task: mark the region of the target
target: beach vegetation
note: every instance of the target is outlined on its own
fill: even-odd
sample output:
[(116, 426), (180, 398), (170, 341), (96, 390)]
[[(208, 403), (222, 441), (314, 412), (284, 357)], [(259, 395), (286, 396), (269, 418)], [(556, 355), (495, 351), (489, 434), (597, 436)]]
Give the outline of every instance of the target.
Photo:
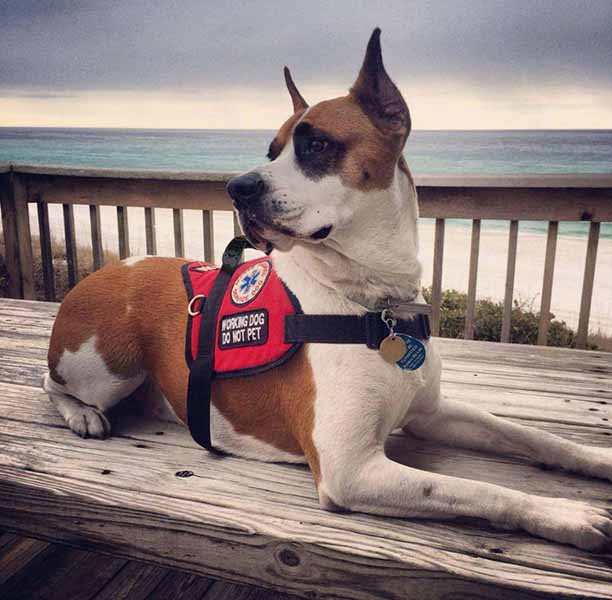
[[(452, 289), (443, 291), (440, 322), (440, 337), (463, 338), (467, 305), (467, 294)], [(513, 303), (510, 337), (511, 343), (526, 344), (536, 344), (540, 312), (534, 308), (535, 300), (515, 299)], [(476, 302), (475, 313), (474, 340), (500, 342), (503, 313), (503, 302), (489, 299), (481, 299)], [(576, 332), (565, 321), (557, 319), (552, 315), (548, 336), (548, 346), (575, 348), (576, 344)], [(612, 338), (599, 333), (595, 339), (589, 339), (588, 348), (612, 351)], [(426, 301), (431, 303), (431, 287), (423, 289)]]

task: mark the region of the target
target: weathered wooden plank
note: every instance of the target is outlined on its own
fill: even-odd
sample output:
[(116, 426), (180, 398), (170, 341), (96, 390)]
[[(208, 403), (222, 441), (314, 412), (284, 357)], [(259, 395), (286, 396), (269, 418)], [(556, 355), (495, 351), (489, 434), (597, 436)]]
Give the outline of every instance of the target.
[(548, 334), (550, 322), (550, 311), (552, 292), (555, 261), (558, 231), (558, 221), (550, 221), (548, 231), (546, 249), (542, 292), (537, 342), (538, 345), (547, 345), (548, 341)]
[(419, 213), (421, 217), (437, 218), (478, 219), (562, 221), (612, 221), (612, 189), (602, 190), (572, 189), (568, 188), (521, 188), (518, 194), (515, 187), (500, 188), (494, 187), (487, 188), (465, 187), (448, 188), (440, 187), (420, 187), (418, 191), (419, 197)]
[(102, 244), (100, 207), (96, 205), (90, 205), (89, 207), (91, 234), (93, 265), (94, 271), (100, 269), (104, 264), (104, 254)]
[(144, 208), (145, 216), (145, 225), (146, 247), (146, 255), (157, 255), (156, 230), (155, 208), (150, 207)]
[[(163, 451), (118, 443), (75, 440), (60, 457), (47, 436), (39, 448), (49, 472), (39, 473), (38, 458), (11, 444), (11, 462), (27, 459), (27, 472), (14, 467), (1, 467), (0, 503), (10, 499), (9, 510), (0, 515), (2, 525), (8, 518), (40, 536), (59, 535), (74, 544), (87, 542), (93, 548), (234, 580), (303, 592), (328, 584), (331, 596), (368, 598), (375, 597), (403, 598), (421, 576), (430, 587), (435, 579), (457, 578), (463, 585), (471, 584), (472, 591), (480, 585), (516, 586), (517, 590), (556, 593), (563, 588), (570, 598), (586, 591), (606, 597), (612, 575), (598, 557), (534, 540), (522, 534), (495, 533), (480, 526), (328, 514), (319, 510), (312, 485), (309, 498), (294, 495), (295, 483), (288, 484), (285, 472), (304, 473), (301, 469), (268, 464), (269, 476), (261, 482), (251, 478), (251, 463), (247, 470), (250, 483), (231, 485), (231, 477), (245, 477), (245, 460), (228, 459), (218, 466), (223, 472), (218, 481), (204, 452), (197, 449), (195, 461), (184, 448), (177, 463), (165, 445)], [(534, 477), (523, 472), (515, 481), (551, 494), (551, 483), (560, 475), (533, 470)], [(584, 481), (569, 486), (565, 481), (564, 495), (584, 497)], [(502, 462), (494, 467), (479, 467), (509, 481)], [(184, 479), (174, 477), (176, 469), (193, 471), (196, 476)], [(28, 481), (13, 493), (6, 482)], [(423, 466), (424, 456), (411, 455)], [(162, 496), (149, 490), (164, 489)], [(14, 510), (21, 505), (25, 512)]]
[(41, 257), (44, 288), (44, 296), (46, 301), (55, 301), (56, 297), (55, 290), (54, 269), (51, 242), (51, 237), (48, 210), (48, 205), (42, 201), (38, 201), (37, 206)]
[(8, 543), (3, 545), (0, 554), (0, 597), (8, 597), (3, 595), (2, 590), (3, 586), (14, 576), (21, 571), (43, 551), (49, 547), (48, 542), (27, 538), (16, 537)]
[(129, 235), (128, 212), (128, 206), (117, 206), (118, 239), (119, 241), (119, 255), (121, 260), (127, 258), (131, 255), (130, 250)]
[(130, 179), (107, 177), (97, 177), (30, 175), (21, 175), (27, 178), (28, 187), (33, 193), (40, 193), (47, 203), (64, 203), (96, 205), (143, 207), (221, 210), (231, 210), (231, 203), (225, 191), (225, 182), (216, 180), (154, 179)]
[(72, 204), (63, 204), (63, 212), (64, 230), (66, 257), (69, 288), (74, 287), (78, 281), (78, 263), (76, 237), (74, 217), (74, 210)]
[(2, 211), (3, 231), (5, 238), (6, 265), (9, 277), (8, 288), (9, 295), (16, 298), (21, 297), (29, 299), (35, 299), (32, 245), (28, 207), (28, 199), (25, 187), (17, 174), (11, 172), (4, 178), (0, 187), (0, 207)]
[(151, 598), (151, 594), (168, 574), (168, 570), (156, 566), (133, 561), (129, 561), (121, 571), (114, 576), (99, 593), (95, 594), (95, 600), (145, 600)]
[(213, 211), (204, 210), (202, 212), (203, 234), (204, 261), (214, 264), (215, 259), (214, 254), (214, 226)]
[[(598, 174), (571, 173), (565, 174), (552, 174), (527, 173), (521, 174), (486, 175), (455, 174), (419, 175), (415, 176), (417, 187), (432, 187), (453, 188), (457, 187), (498, 188), (533, 188), (599, 189), (612, 187), (612, 176), (606, 173)], [(133, 179), (208, 181), (216, 181), (224, 183), (239, 173), (227, 172), (209, 172), (143, 169), (120, 169), (85, 167), (63, 167), (43, 165), (33, 165), (22, 163), (13, 163), (8, 165), (12, 171), (22, 174), (55, 175), (69, 176)]]
[[(612, 578), (606, 558), (551, 544), (517, 533), (496, 532), (479, 524), (374, 518), (366, 515), (336, 515), (320, 511), (311, 477), (307, 469), (249, 462), (229, 457), (218, 461), (196, 446), (184, 429), (169, 424), (122, 422), (111, 441), (82, 440), (70, 433), (36, 386), (45, 364), (44, 341), (58, 305), (5, 300), (0, 302), (0, 371), (10, 374), (10, 383), (0, 384), (0, 411), (3, 451), (0, 455), (0, 525), (27, 533), (204, 574), (286, 590), (303, 595), (324, 587), (330, 596), (369, 598), (440, 597), (444, 592), (494, 598), (537, 597), (612, 597)], [(453, 340), (435, 340), (446, 363), (442, 384), (450, 395), (561, 434), (581, 442), (609, 446), (612, 387), (612, 362), (606, 353)], [(606, 507), (610, 496), (610, 484), (551, 471), (541, 471), (516, 459), (500, 458), (439, 447), (402, 436), (391, 436), (387, 450), (394, 460), (431, 471), (499, 483), (534, 493), (582, 498)], [(194, 477), (176, 478), (179, 470), (193, 471)], [(20, 378), (31, 385), (17, 385)]]
[(52, 544), (39, 553), (27, 566), (16, 573), (0, 588), (0, 597), (16, 600), (28, 600), (35, 598), (50, 600), (78, 599), (88, 600), (126, 563), (125, 559), (115, 558), (94, 554), (65, 546)]
[(173, 209), (173, 223), (174, 239), (175, 257), (185, 257), (184, 244), (184, 233), (183, 214), (181, 209)]
[(510, 221), (506, 275), (503, 316), (502, 319), (501, 342), (507, 343), (510, 342), (511, 321), (512, 317), (514, 284), (516, 264), (519, 222), (515, 220)]
[(600, 223), (596, 222), (591, 222), (589, 232), (585, 262), (584, 274), (580, 309), (579, 322), (576, 339), (576, 346), (579, 348), (586, 348), (592, 298), (598, 246), (600, 229)]
[(205, 597), (207, 590), (212, 586), (213, 582), (211, 579), (187, 573), (176, 571), (170, 571), (148, 597), (151, 600), (166, 600), (170, 598), (179, 598), (182, 600), (199, 600)]
[(440, 318), (442, 298), (442, 282), (443, 268), (444, 246), (445, 220), (437, 217), (435, 225), (434, 253), (433, 258), (432, 304), (432, 324), (431, 322), (432, 335), (437, 336), (440, 334)]
[[(585, 220), (612, 221), (612, 186), (610, 175), (560, 175), (556, 176), (522, 175), (518, 176), (443, 176), (417, 178), (422, 217), (433, 217), (479, 219), (580, 221)], [(69, 196), (74, 203), (224, 210), (231, 210), (231, 204), (224, 188), (232, 174), (136, 171), (88, 169), (68, 169), (18, 165), (14, 166), (33, 192), (43, 193), (46, 201), (52, 203), (65, 203)], [(521, 189), (520, 195), (516, 193), (517, 187)]]
[(473, 339), (474, 331), (477, 279), (480, 241), (481, 221), (478, 219), (474, 219), (472, 225), (471, 244), (469, 264), (469, 275), (467, 299), (464, 334), (464, 338), (468, 340)]
[(203, 600), (297, 600), (297, 597), (250, 586), (243, 586), (216, 580), (205, 593)]
[(15, 207), (12, 193), (13, 189), (10, 179), (9, 172), (0, 174), (0, 211), (2, 215), (2, 228), (4, 247), (4, 265), (8, 277), (7, 288), (8, 296), (14, 298), (18, 298), (22, 296), (21, 276), (19, 254), (19, 249)]

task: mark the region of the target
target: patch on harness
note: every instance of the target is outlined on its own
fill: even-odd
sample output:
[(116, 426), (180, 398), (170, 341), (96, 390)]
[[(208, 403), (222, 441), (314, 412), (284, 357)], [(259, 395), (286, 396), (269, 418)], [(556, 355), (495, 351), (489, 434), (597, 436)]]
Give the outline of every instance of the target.
[(270, 272), (270, 263), (267, 261), (260, 261), (243, 271), (234, 283), (231, 292), (231, 298), (233, 303), (237, 305), (243, 305), (249, 303), (257, 296), (264, 286)]
[(268, 311), (265, 309), (260, 309), (223, 316), (220, 323), (218, 345), (221, 350), (236, 348), (240, 347), (261, 345), (267, 343), (269, 326)]

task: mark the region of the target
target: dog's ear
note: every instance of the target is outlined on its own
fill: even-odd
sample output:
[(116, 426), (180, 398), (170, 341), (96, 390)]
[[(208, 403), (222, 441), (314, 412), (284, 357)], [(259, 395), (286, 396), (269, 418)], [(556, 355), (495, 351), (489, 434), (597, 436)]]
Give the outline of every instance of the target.
[(307, 102), (304, 99), (297, 88), (292, 78), (289, 68), (286, 65), (284, 68), (284, 74), (286, 85), (292, 100), (293, 105), (294, 113), (296, 113), (301, 110), (305, 110), (308, 106)]
[(383, 64), (380, 40), (381, 30), (377, 27), (373, 32), (369, 40), (363, 64), (357, 79), (349, 91), (376, 126), (384, 133), (407, 136), (410, 131), (411, 123), (409, 109), (400, 92), (386, 72)]

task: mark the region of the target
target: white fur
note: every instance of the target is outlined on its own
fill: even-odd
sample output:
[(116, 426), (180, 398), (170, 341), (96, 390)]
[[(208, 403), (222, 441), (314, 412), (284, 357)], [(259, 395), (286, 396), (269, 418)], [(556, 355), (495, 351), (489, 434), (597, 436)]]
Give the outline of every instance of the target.
[(65, 349), (60, 358), (56, 371), (66, 383), (60, 390), (76, 398), (84, 403), (105, 411), (137, 389), (143, 382), (145, 378), (145, 373), (140, 373), (130, 378), (121, 378), (111, 373), (96, 348), (96, 336), (92, 336), (73, 353)]
[(303, 456), (297, 455), (281, 450), (250, 435), (242, 434), (238, 434), (232, 425), (212, 403), (211, 406), (211, 438), (215, 447), (228, 451), (234, 454), (248, 458), (269, 462), (280, 462), (299, 463), (301, 464), (306, 462)]
[(126, 266), (133, 266), (142, 262), (147, 259), (152, 257), (149, 255), (134, 255), (122, 260), (121, 263)]
[[(426, 363), (417, 371), (405, 372), (384, 362), (378, 354), (361, 346), (310, 344), (307, 350), (316, 383), (314, 442), (319, 455), (321, 471), (319, 494), (322, 506), (329, 508), (336, 506), (386, 515), (447, 518), (461, 515), (484, 518), (502, 527), (518, 527), (549, 539), (586, 548), (600, 547), (612, 538), (612, 522), (607, 511), (569, 500), (538, 497), (488, 484), (427, 473), (395, 463), (384, 455), (384, 442), (392, 430), (402, 427), (441, 441), (467, 447), (524, 454), (536, 460), (573, 469), (612, 480), (612, 452), (584, 447), (535, 430), (509, 423), (484, 412), (440, 396), (441, 363), (432, 340), (428, 340)], [(417, 229), (418, 212), (415, 189), (408, 177), (396, 167), (395, 180), (388, 190), (367, 193), (351, 191), (349, 208), (344, 207), (333, 216), (334, 233), (318, 245), (299, 240), (289, 245), (289, 251), (273, 253), (276, 270), (298, 297), (305, 313), (362, 314), (367, 306), (383, 297), (421, 301)], [(277, 177), (275, 161), (264, 169), (270, 181), (290, 181), (302, 187), (302, 174), (287, 175), (288, 163), (283, 164)], [(310, 212), (311, 226), (313, 208), (330, 200), (325, 192), (308, 189), (314, 195), (304, 212)], [(347, 209), (351, 219), (343, 217)]]

